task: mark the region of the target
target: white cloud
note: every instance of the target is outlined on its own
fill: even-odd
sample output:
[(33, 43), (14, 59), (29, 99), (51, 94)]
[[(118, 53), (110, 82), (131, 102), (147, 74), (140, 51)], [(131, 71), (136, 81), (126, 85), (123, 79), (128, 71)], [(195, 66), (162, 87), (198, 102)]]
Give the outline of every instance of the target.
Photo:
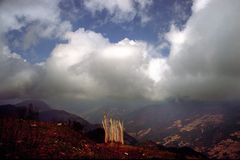
[(172, 47), (171, 45), (171, 55), (175, 55), (175, 54), (179, 53), (179, 52), (181, 49), (183, 43), (185, 42), (187, 33), (185, 32), (187, 31), (181, 31), (176, 27), (173, 25), (172, 24), (170, 31), (167, 33), (165, 35), (166, 40), (171, 43)]
[(34, 78), (35, 71), (32, 66), (25, 61), (27, 60), (22, 59), (18, 54), (14, 53), (10, 53), (9, 49), (7, 47), (3, 47), (0, 53), (0, 69), (1, 67), (0, 76), (1, 83), (0, 88), (0, 98), (19, 97), (23, 97), (28, 95), (29, 94), (28, 89), (31, 88), (32, 82), (33, 76)]
[(200, 7), (192, 15), (188, 21), (184, 30), (180, 31), (176, 31), (176, 29), (172, 29), (167, 35), (171, 44), (171, 52), (168, 61), (170, 65), (172, 76), (169, 77), (169, 94), (173, 96), (184, 96), (196, 99), (216, 99), (235, 98), (239, 98), (240, 94), (240, 81), (239, 77), (240, 73), (240, 65), (239, 61), (240, 55), (240, 49), (239, 45), (240, 39), (240, 34), (239, 30), (240, 26), (238, 19), (240, 19), (239, 9), (240, 3), (238, 0), (231, 0), (231, 2), (227, 0), (212, 0), (207, 3), (206, 1), (200, 3), (200, 1), (195, 1), (194, 6)]
[(39, 75), (39, 67), (30, 64), (24, 59), (16, 53), (12, 53), (9, 48), (7, 42), (5, 38), (5, 34), (12, 30), (17, 30), (21, 31), (26, 26), (26, 33), (21, 41), (14, 40), (14, 43), (18, 43), (19, 46), (23, 46), (25, 49), (38, 42), (38, 38), (50, 38), (54, 37), (57, 38), (61, 38), (63, 34), (71, 29), (71, 24), (66, 21), (61, 21), (60, 12), (58, 6), (59, 0), (46, 1), (48, 0), (35, 0), (37, 1), (27, 0), (22, 1), (14, 0), (4, 0), (0, 2), (0, 19), (1, 23), (0, 28), (0, 69), (1, 67), (0, 76), (1, 85), (0, 88), (0, 98), (19, 97), (25, 97), (32, 96), (34, 90), (33, 86), (37, 88), (36, 79)]
[(48, 3), (46, 2), (48, 1), (34, 1), (28, 0), (24, 1), (8, 0), (4, 0), (6, 1), (2, 1), (0, 6), (1, 10), (0, 9), (1, 21), (3, 21), (4, 22), (1, 28), (5, 33), (9, 30), (15, 29), (19, 29), (27, 23), (36, 20), (54, 23), (58, 20), (58, 16), (59, 12), (57, 6), (58, 1), (54, 0)]
[(70, 22), (66, 21), (62, 21), (60, 17), (60, 10), (58, 6), (59, 0), (50, 0), (52, 1), (44, 0), (35, 0), (37, 1), (27, 0), (22, 1), (14, 0), (3, 0), (0, 4), (0, 21), (3, 22), (0, 27), (0, 36), (2, 37), (4, 33), (6, 33), (11, 30), (20, 30), (20, 32), (23, 27), (27, 27), (25, 35), (23, 39), (23, 47), (24, 49), (28, 48), (38, 42), (38, 38), (61, 38), (64, 33), (71, 30), (71, 26)]
[(148, 73), (149, 77), (155, 81), (157, 83), (164, 80), (165, 79), (164, 75), (165, 76), (168, 71), (169, 73), (169, 67), (167, 63), (166, 59), (154, 58), (156, 59), (151, 59), (149, 63), (148, 69)]
[(125, 39), (117, 43), (111, 43), (100, 34), (90, 31), (85, 31), (84, 29), (80, 29), (75, 32), (71, 32), (66, 35), (70, 43), (58, 45), (54, 50), (51, 56), (47, 61), (45, 66), (46, 68), (46, 82), (55, 90), (61, 90), (61, 92), (54, 92), (55, 95), (59, 93), (65, 98), (74, 97), (77, 99), (117, 99), (121, 98), (128, 99), (152, 99), (156, 98), (155, 93), (155, 82), (160, 78), (158, 73), (154, 70), (153, 66), (157, 65), (158, 68), (165, 67), (165, 63), (156, 64), (154, 61), (158, 61), (158, 59), (153, 59), (147, 54), (148, 46), (145, 42), (136, 41)]
[(194, 0), (194, 3), (192, 7), (193, 12), (197, 12), (205, 8), (210, 1), (211, 0)]
[(108, 12), (112, 17), (111, 19), (113, 22), (120, 23), (133, 20), (136, 16), (140, 17), (142, 23), (144, 23), (148, 22), (151, 18), (147, 15), (147, 11), (148, 7), (152, 5), (152, 0), (85, 0), (84, 3), (85, 7), (94, 14), (96, 13), (94, 12), (100, 11), (100, 12), (104, 10), (108, 11)]

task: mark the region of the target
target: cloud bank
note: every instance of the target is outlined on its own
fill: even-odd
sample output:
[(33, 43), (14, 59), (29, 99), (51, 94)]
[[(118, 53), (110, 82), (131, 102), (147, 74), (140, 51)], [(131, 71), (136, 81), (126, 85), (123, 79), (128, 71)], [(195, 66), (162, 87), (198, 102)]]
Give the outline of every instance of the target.
[(152, 59), (148, 54), (148, 44), (144, 42), (125, 39), (116, 43), (110, 43), (108, 39), (97, 33), (81, 28), (74, 32), (68, 32), (66, 35), (66, 39), (68, 39), (68, 43), (58, 45), (53, 51), (51, 55), (43, 65), (44, 71), (44, 75), (41, 79), (42, 86), (38, 92), (47, 94), (46, 97), (57, 96), (62, 96), (62, 98), (71, 98), (88, 100), (105, 99), (113, 99), (117, 100), (126, 99), (153, 99), (158, 97), (155, 87), (156, 81), (158, 80), (159, 72), (155, 70), (160, 63), (165, 64), (165, 60), (157, 59)]
[(166, 36), (171, 43), (171, 52), (168, 61), (171, 69), (172, 75), (169, 79), (169, 88), (171, 95), (180, 96), (184, 96), (197, 99), (217, 99), (240, 98), (240, 85), (239, 81), (240, 69), (240, 64), (238, 61), (240, 57), (240, 32), (238, 31), (240, 27), (240, 23), (238, 20), (240, 17), (238, 10), (240, 6), (240, 2), (236, 0), (229, 1), (207, 0), (197, 0), (193, 6), (193, 13), (188, 21), (184, 30), (179, 32), (174, 26)]
[[(192, 8), (193, 12), (186, 24), (184, 30), (179, 30), (174, 24), (165, 36), (171, 45), (169, 57), (151, 57), (154, 46), (144, 41), (137, 41), (126, 38), (116, 43), (112, 43), (104, 36), (98, 33), (80, 28), (76, 31), (66, 31), (63, 37), (68, 42), (57, 45), (47, 60), (40, 64), (30, 64), (15, 53), (11, 53), (7, 47), (2, 45), (0, 55), (0, 78), (2, 84), (0, 88), (0, 98), (8, 98), (18, 96), (27, 97), (31, 96), (49, 99), (71, 99), (77, 101), (85, 100), (89, 101), (93, 100), (112, 99), (118, 101), (124, 100), (135, 101), (144, 99), (154, 101), (162, 100), (169, 97), (186, 97), (192, 99), (208, 100), (223, 99), (240, 98), (240, 34), (239, 30), (240, 26), (240, 16), (239, 11), (240, 5), (240, 1), (236, 0), (231, 0), (231, 4), (228, 0), (213, 0), (209, 1), (203, 0), (195, 0)], [(127, 12), (131, 10), (131, 1), (123, 6), (114, 1), (111, 5), (116, 10), (122, 10)], [(99, 4), (100, 10), (104, 8), (111, 11), (105, 4)], [(86, 5), (93, 6), (94, 1), (88, 1)], [(116, 11), (112, 11), (113, 16)]]

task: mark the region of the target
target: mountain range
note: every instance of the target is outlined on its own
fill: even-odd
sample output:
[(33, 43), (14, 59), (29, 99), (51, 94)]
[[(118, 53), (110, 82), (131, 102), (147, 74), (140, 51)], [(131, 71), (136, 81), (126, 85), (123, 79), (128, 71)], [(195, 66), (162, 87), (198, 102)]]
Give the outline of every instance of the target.
[[(119, 114), (117, 116), (124, 120), (126, 129), (129, 134), (137, 139), (138, 141), (143, 142), (147, 140), (151, 140), (158, 144), (169, 147), (190, 147), (197, 151), (202, 153), (211, 158), (228, 159), (236, 159), (240, 158), (240, 102), (236, 101), (214, 102), (215, 101), (208, 102), (184, 100), (168, 100), (166, 101), (143, 107), (136, 108), (128, 112), (127, 108), (105, 108), (105, 112), (114, 112)], [(89, 121), (97, 121), (95, 116), (92, 113), (87, 116)], [(100, 112), (99, 111), (95, 113), (95, 115)], [(102, 111), (102, 108), (98, 109)]]
[[(192, 148), (191, 152), (201, 153), (211, 158), (224, 159), (235, 159), (239, 158), (240, 152), (240, 102), (236, 101), (220, 102), (203, 102), (179, 100), (169, 100), (160, 103), (137, 108), (117, 107), (109, 107), (99, 108), (86, 113), (85, 114), (88, 120), (99, 122), (105, 111), (115, 117), (119, 118), (124, 121), (125, 131), (124, 138), (127, 145), (157, 148), (161, 150), (167, 149), (175, 152), (179, 152), (179, 147), (182, 153)], [(93, 124), (79, 116), (62, 110), (52, 109), (46, 102), (39, 100), (26, 100), (15, 104), (6, 104), (0, 106), (0, 116), (7, 118), (11, 117), (21, 119), (29, 119), (49, 123), (58, 123), (69, 124), (73, 129), (78, 131), (80, 130), (83, 135), (96, 143), (104, 144), (104, 130), (100, 124)], [(186, 149), (181, 150), (184, 146)]]
[(147, 159), (151, 158), (164, 159), (175, 159), (179, 158), (190, 159), (206, 159), (206, 157), (200, 153), (195, 151), (188, 147), (165, 147), (161, 144), (157, 144), (151, 141), (147, 141), (141, 143), (124, 131), (124, 137), (125, 145), (115, 144), (104, 144), (104, 131), (100, 124), (92, 124), (80, 117), (62, 110), (53, 109), (48, 104), (43, 101), (37, 100), (27, 100), (14, 104), (5, 104), (0, 106), (0, 157), (5, 158), (61, 158), (72, 158), (83, 159), (87, 158), (106, 159)]

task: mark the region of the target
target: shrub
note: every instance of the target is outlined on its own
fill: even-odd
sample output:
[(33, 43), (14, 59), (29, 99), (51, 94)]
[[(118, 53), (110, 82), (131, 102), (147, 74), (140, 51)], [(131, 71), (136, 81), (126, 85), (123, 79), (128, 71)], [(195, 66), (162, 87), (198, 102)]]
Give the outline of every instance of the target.
[(123, 135), (124, 137), (123, 128), (123, 122), (122, 122), (119, 120), (115, 120), (111, 118), (108, 118), (106, 114), (104, 114), (104, 117), (102, 123), (105, 133), (105, 143), (111, 142), (112, 143), (119, 143), (124, 144), (124, 140)]

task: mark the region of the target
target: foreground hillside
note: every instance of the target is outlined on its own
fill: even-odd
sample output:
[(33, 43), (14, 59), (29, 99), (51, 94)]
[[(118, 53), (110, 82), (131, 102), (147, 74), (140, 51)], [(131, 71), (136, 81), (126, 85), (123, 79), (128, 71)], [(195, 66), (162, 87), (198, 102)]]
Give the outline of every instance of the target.
[(73, 127), (63, 123), (43, 122), (29, 120), (17, 119), (7, 118), (9, 119), (0, 119), (0, 158), (19, 158), (42, 159), (71, 159), (75, 158), (80, 159), (90, 159), (94, 158), (99, 159), (144, 159), (148, 158), (169, 159), (183, 158), (188, 159), (205, 159), (202, 155), (190, 149), (186, 150), (180, 150), (176, 149), (174, 150), (166, 148), (153, 146), (153, 147), (145, 145), (137, 146), (113, 144), (96, 143), (95, 141), (88, 138), (88, 135), (83, 134), (80, 130), (76, 131)]

